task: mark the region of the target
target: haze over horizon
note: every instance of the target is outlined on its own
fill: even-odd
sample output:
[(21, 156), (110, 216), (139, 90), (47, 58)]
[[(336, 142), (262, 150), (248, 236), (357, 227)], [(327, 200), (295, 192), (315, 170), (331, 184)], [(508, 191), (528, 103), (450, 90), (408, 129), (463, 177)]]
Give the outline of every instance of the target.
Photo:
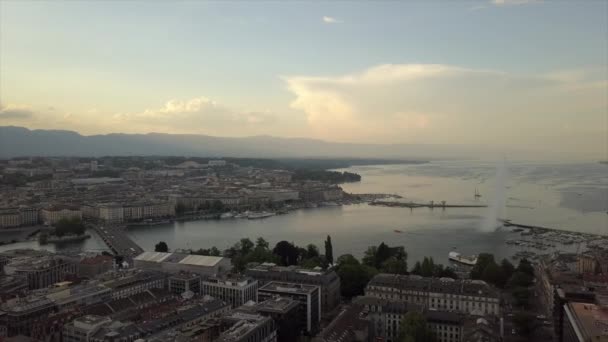
[(449, 3), (283, 3), (131, 2), (26, 2), (6, 1), (0, 2), (0, 126), (70, 130), (86, 135), (114, 133), (144, 133), (199, 134), (223, 137), (271, 136), (366, 144), (414, 144), (479, 146), (500, 153), (513, 150), (558, 154), (564, 159), (606, 159), (608, 154), (608, 35), (607, 1), (581, 3), (504, 0)]

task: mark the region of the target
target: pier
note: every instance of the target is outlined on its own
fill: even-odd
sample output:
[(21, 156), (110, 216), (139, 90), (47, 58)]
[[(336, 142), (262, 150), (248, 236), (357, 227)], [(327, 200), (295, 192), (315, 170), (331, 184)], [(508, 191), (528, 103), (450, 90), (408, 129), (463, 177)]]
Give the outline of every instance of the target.
[(114, 254), (132, 258), (142, 253), (144, 250), (137, 244), (126, 234), (123, 226), (115, 225), (107, 225), (103, 226), (95, 224), (88, 227), (91, 228), (95, 231)]
[(451, 208), (485, 208), (489, 206), (482, 204), (448, 204), (444, 201), (437, 203), (431, 201), (428, 203), (401, 202), (387, 201), (374, 201), (368, 204), (373, 205), (391, 207), (403, 207), (412, 209), (415, 208)]

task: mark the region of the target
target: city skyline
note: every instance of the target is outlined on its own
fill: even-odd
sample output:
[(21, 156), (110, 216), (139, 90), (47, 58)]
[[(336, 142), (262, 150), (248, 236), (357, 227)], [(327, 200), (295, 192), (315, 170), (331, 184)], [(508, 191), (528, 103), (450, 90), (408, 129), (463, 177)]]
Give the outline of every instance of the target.
[(0, 3), (0, 125), (12, 125), (38, 129), (67, 129), (87, 135), (113, 133), (182, 133), (237, 137), (263, 135), (312, 138), (340, 142), (396, 144), (458, 144), (481, 145), (500, 151), (527, 148), (542, 151), (563, 152), (563, 159), (574, 159), (583, 149), (589, 157), (605, 158), (607, 151), (607, 34), (606, 2), (569, 3), (565, 2), (508, 1), (441, 3), (326, 3), (322, 4), (290, 3), (96, 3), (6, 2)]

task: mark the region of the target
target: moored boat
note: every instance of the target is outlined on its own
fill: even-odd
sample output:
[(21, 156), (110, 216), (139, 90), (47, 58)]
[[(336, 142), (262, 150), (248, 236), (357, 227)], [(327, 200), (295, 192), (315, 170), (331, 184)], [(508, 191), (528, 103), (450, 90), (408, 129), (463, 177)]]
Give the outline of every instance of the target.
[(477, 261), (477, 256), (473, 255), (474, 256), (462, 256), (460, 253), (453, 251), (449, 253), (449, 259), (456, 262), (467, 265), (472, 266), (476, 265)]

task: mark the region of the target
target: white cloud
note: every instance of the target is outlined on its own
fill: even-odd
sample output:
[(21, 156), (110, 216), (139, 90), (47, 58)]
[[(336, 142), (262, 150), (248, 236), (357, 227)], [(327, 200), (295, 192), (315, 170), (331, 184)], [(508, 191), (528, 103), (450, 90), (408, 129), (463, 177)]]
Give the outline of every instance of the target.
[[(351, 74), (332, 76), (289, 76), (283, 78), (295, 98), (291, 103), (292, 108), (306, 113), (308, 123), (315, 137), (331, 140), (391, 143), (413, 142), (424, 143), (491, 144), (498, 145), (553, 144), (546, 141), (534, 141), (535, 136), (549, 133), (559, 136), (563, 124), (567, 123), (580, 132), (596, 129), (598, 121), (605, 120), (606, 105), (605, 100), (606, 80), (592, 80), (586, 71), (557, 72), (546, 75), (518, 75), (492, 70), (471, 69), (447, 65), (427, 64), (388, 64), (375, 66)], [(573, 144), (565, 136), (559, 144)]]
[(0, 103), (0, 121), (1, 124), (3, 120), (10, 121), (18, 120), (18, 121), (30, 119), (33, 117), (33, 112), (30, 108), (26, 106), (20, 105), (9, 104), (5, 106)]
[(138, 113), (117, 113), (111, 116), (114, 123), (127, 127), (131, 127), (137, 131), (147, 132), (152, 131), (178, 133), (199, 133), (221, 135), (247, 135), (252, 132), (254, 133), (275, 121), (275, 115), (269, 111), (247, 111), (237, 110), (218, 103), (205, 97), (199, 97), (186, 100), (173, 99), (166, 102), (164, 106), (160, 108), (148, 109)]
[(498, 6), (522, 5), (538, 3), (542, 2), (542, 0), (491, 0), (490, 2), (495, 5)]
[(328, 16), (323, 16), (322, 19), (324, 23), (330, 24), (334, 24), (343, 23), (343, 21), (338, 19), (334, 17)]

